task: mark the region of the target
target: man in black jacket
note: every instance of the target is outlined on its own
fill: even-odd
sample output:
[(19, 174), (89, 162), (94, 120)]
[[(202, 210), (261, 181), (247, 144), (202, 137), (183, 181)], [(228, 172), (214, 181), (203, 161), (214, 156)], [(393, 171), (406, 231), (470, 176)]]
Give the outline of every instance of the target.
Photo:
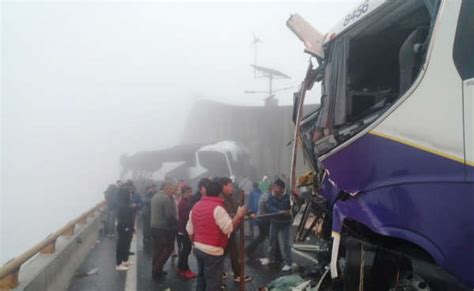
[(119, 188), (117, 195), (117, 204), (118, 208), (117, 213), (117, 229), (118, 237), (117, 241), (116, 258), (116, 271), (124, 271), (128, 270), (129, 264), (128, 262), (130, 246), (133, 234), (134, 226), (134, 210), (131, 204), (130, 198), (131, 194), (134, 190), (134, 186), (133, 181), (129, 180)]

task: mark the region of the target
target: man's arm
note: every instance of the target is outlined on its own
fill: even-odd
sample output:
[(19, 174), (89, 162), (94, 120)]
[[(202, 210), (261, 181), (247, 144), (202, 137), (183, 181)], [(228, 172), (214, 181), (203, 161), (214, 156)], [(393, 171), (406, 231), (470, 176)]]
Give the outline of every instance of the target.
[(194, 226), (192, 222), (191, 216), (192, 214), (192, 210), (189, 214), (189, 218), (186, 227), (186, 231), (188, 234), (190, 241), (193, 242), (194, 240)]
[(214, 213), (214, 218), (216, 222), (216, 223), (224, 234), (228, 235), (236, 228), (237, 228), (244, 215), (245, 215), (246, 209), (245, 207), (239, 207), (236, 214), (232, 219), (223, 207), (219, 206), (215, 208)]

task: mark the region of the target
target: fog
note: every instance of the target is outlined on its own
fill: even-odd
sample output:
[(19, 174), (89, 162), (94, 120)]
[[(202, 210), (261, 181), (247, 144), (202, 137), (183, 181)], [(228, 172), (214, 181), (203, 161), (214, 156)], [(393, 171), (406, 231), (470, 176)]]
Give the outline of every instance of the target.
[[(302, 80), (309, 58), (303, 51), (303, 46), (284, 24), (291, 13), (299, 13), (324, 33), (343, 17), (358, 1), (329, 1), (289, 2), (140, 2), (2, 2), (1, 53), (1, 169), (0, 264), (18, 255), (102, 199), (105, 187), (119, 177), (119, 155), (144, 150), (160, 149), (178, 144), (190, 109), (197, 99), (210, 99), (238, 105), (263, 105), (264, 95), (246, 95), (243, 90), (267, 90), (267, 85), (263, 79), (255, 80), (250, 65), (255, 57), (252, 44), (254, 33), (262, 40), (258, 47), (258, 64), (273, 67), (291, 76), (290, 80), (275, 82), (275, 87), (297, 86)], [(280, 104), (292, 103), (292, 90), (277, 93)]]

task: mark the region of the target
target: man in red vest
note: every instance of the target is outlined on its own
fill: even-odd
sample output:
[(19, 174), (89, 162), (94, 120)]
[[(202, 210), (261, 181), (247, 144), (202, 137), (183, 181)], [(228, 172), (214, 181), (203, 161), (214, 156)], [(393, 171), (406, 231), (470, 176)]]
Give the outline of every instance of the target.
[(217, 182), (210, 182), (207, 187), (206, 194), (192, 209), (189, 218), (186, 229), (194, 246), (194, 252), (198, 265), (198, 273), (196, 287), (196, 291), (217, 291), (222, 289), (222, 274), (224, 258), (224, 252), (229, 236), (232, 232), (240, 223), (246, 212), (246, 207), (239, 207), (236, 214), (232, 220), (224, 208), (224, 200), (218, 196), (222, 189), (221, 185)]

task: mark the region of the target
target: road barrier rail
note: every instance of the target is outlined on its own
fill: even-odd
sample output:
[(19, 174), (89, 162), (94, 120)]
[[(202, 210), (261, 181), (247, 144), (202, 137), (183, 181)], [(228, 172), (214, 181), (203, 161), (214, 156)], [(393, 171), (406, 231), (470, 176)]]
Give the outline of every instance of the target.
[(57, 231), (47, 236), (45, 239), (18, 256), (5, 263), (0, 269), (0, 290), (8, 290), (17, 287), (19, 283), (18, 276), (22, 265), (33, 257), (38, 254), (53, 254), (56, 250), (56, 242), (59, 237), (72, 237), (75, 231), (76, 225), (86, 225), (88, 218), (95, 217), (96, 213), (102, 210), (106, 202), (102, 201), (76, 218), (69, 222)]

